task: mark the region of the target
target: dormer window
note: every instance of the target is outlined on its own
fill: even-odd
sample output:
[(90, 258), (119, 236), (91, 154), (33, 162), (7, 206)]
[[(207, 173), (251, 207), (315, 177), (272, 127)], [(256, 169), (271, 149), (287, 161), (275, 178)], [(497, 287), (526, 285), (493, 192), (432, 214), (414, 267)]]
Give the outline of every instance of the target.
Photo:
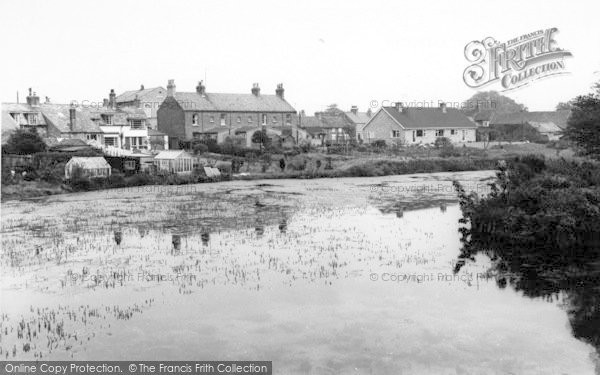
[(31, 113), (27, 114), (25, 114), (25, 118), (26, 118), (28, 124), (31, 125), (37, 125), (37, 114)]
[(106, 125), (113, 125), (113, 115), (109, 115), (104, 114), (100, 116), (102, 120)]

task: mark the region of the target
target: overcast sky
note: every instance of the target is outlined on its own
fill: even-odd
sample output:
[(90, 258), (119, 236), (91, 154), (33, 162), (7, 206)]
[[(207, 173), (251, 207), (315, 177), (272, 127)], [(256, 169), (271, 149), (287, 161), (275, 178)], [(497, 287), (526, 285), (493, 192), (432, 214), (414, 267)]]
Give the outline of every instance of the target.
[[(441, 1), (289, 1), (96, 1), (0, 1), (0, 32), (3, 48), (0, 64), (0, 101), (15, 102), (18, 90), (23, 101), (28, 87), (33, 87), (40, 97), (49, 96), (53, 102), (100, 100), (113, 88), (119, 93), (140, 87), (166, 86), (167, 79), (175, 79), (178, 91), (193, 91), (198, 81), (207, 76), (207, 92), (249, 93), (253, 82), (259, 82), (263, 93), (274, 93), (277, 82), (283, 82), (287, 99), (296, 109), (311, 113), (335, 102), (344, 110), (355, 104), (365, 111), (372, 101), (464, 101), (477, 91), (464, 85), (462, 74), (468, 63), (464, 56), (464, 47), (469, 42), (490, 36), (505, 41), (536, 30), (557, 27), (556, 40), (559, 46), (572, 52), (574, 57), (565, 60), (569, 75), (547, 78), (506, 94), (534, 110), (552, 110), (556, 103), (590, 91), (591, 83), (600, 80), (600, 1), (468, 1), (461, 2)], [(486, 89), (502, 89), (496, 84)]]

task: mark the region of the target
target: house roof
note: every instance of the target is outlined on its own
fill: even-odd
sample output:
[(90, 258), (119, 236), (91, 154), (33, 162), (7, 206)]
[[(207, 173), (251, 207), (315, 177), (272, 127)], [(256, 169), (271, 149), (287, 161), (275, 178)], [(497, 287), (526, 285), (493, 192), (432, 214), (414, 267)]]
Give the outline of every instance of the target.
[(350, 123), (342, 115), (321, 113), (317, 116), (306, 116), (301, 118), (301, 124), (303, 128), (309, 127), (316, 128), (314, 127), (329, 128), (342, 128), (354, 125)]
[(277, 95), (268, 95), (209, 93), (201, 95), (196, 92), (175, 92), (174, 97), (182, 108), (187, 111), (212, 111), (235, 112), (267, 112), (296, 113), (295, 109), (286, 101)]
[(497, 114), (490, 123), (493, 124), (512, 125), (528, 123), (535, 126), (537, 124), (546, 124), (547, 129), (559, 128), (559, 130), (567, 128), (567, 122), (571, 112), (570, 110), (561, 110), (557, 111), (522, 112), (502, 114)]
[(328, 133), (328, 129), (323, 127), (307, 127), (303, 128), (308, 134), (313, 135), (326, 134)]
[(166, 96), (166, 89), (160, 87), (149, 88), (141, 90), (133, 90), (127, 91), (121, 94), (116, 97), (116, 103), (122, 103), (133, 102), (136, 98), (143, 102), (158, 101), (162, 102)]
[(10, 115), (8, 111), (2, 110), (1, 125), (1, 143), (4, 144), (6, 143), (11, 134), (19, 128), (19, 126), (15, 120)]
[(393, 107), (384, 107), (380, 109), (390, 116), (405, 129), (449, 128), (476, 128), (476, 124), (470, 120), (461, 112), (454, 108), (447, 108), (445, 113), (439, 108), (404, 108), (402, 112)]
[(373, 116), (368, 114), (370, 113), (364, 112), (357, 112), (355, 113), (351, 111), (347, 112), (345, 112), (345, 113), (349, 120), (353, 122), (355, 124), (366, 124), (372, 117)]
[[(41, 114), (41, 106), (32, 106), (26, 103), (2, 103), (2, 111), (7, 112), (8, 116), (12, 118), (9, 113), (21, 113), (19, 114), (33, 113), (38, 115), (37, 118), (36, 126), (41, 126), (46, 125), (45, 119)], [(29, 125), (29, 124), (23, 115), (19, 117), (19, 122), (13, 119), (12, 122), (17, 123), (17, 125)]]
[(176, 159), (182, 157), (184, 157), (191, 158), (192, 156), (184, 150), (163, 150), (158, 153), (155, 157), (155, 159)]
[(86, 169), (98, 169), (111, 168), (107, 161), (102, 157), (72, 157), (67, 164), (73, 164), (81, 168)]
[(72, 132), (79, 133), (103, 133), (99, 126), (93, 121), (88, 109), (80, 106), (75, 106), (75, 116), (76, 120), (73, 129), (70, 128), (70, 112), (71, 106), (66, 104), (42, 104), (41, 108), (43, 114), (47, 121), (54, 125), (61, 133), (68, 133)]
[(476, 121), (491, 121), (495, 114), (495, 112), (496, 111), (487, 109), (488, 110), (482, 110), (475, 114), (474, 119)]

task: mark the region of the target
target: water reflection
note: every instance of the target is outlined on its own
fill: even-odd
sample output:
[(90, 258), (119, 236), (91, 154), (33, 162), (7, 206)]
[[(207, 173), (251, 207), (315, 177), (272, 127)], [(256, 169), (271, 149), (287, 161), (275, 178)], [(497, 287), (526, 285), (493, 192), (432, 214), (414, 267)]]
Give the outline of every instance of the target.
[(210, 239), (210, 233), (208, 232), (205, 232), (201, 233), (201, 239), (203, 246), (208, 246)]
[(115, 230), (114, 233), (114, 240), (117, 245), (120, 245), (122, 241), (122, 231), (118, 230), (120, 231)]

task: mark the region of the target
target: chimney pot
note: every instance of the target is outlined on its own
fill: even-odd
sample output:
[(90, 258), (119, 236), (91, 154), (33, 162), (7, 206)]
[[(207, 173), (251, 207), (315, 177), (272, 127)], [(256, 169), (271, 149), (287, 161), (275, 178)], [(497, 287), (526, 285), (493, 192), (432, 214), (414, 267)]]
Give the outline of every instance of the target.
[(140, 91), (144, 90), (145, 89), (143, 84), (141, 84)]
[(440, 109), (441, 109), (443, 113), (447, 113), (447, 110), (446, 103), (442, 102), (440, 104)]
[(404, 111), (404, 106), (402, 102), (399, 101), (395, 103), (395, 109), (400, 112), (403, 113)]
[(352, 106), (351, 108), (351, 112), (356, 115), (358, 111), (358, 107), (356, 106)]
[(277, 85), (276, 91), (276, 95), (282, 99), (284, 99), (284, 90), (282, 82)]
[(196, 89), (197, 93), (203, 96), (205, 95), (205, 87), (202, 80), (201, 80), (196, 87)]
[(109, 107), (115, 108), (116, 106), (116, 95), (114, 89), (111, 89), (110, 93), (109, 94)]
[(167, 96), (169, 97), (173, 97), (175, 94), (176, 90), (176, 86), (173, 79), (169, 79), (171, 80), (168, 80), (167, 91)]
[(251, 91), (253, 95), (258, 96), (260, 95), (260, 88), (258, 83), (254, 83)]

